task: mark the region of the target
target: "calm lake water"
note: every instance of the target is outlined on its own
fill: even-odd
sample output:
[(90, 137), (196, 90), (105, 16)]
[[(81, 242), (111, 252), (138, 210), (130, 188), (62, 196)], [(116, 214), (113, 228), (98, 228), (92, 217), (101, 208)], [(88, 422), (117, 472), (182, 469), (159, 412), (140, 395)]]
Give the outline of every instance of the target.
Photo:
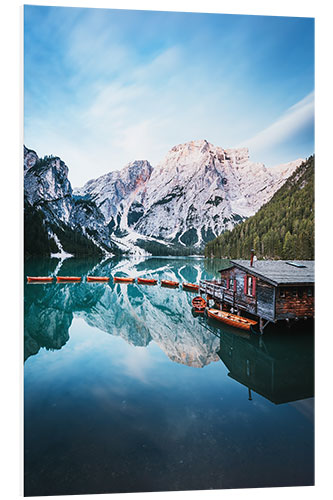
[[(25, 284), (24, 390), (25, 400), (25, 496), (97, 493), (133, 492), (308, 485), (314, 484), (313, 330), (300, 324), (298, 330), (267, 328), (263, 337), (254, 336), (192, 315), (191, 304), (193, 293), (156, 286), (90, 283), (60, 284)], [(61, 275), (108, 275), (152, 277), (197, 282), (201, 278), (216, 278), (224, 262), (190, 258), (143, 258), (139, 260), (111, 260), (100, 263), (92, 260), (67, 259), (61, 264), (55, 259), (26, 261), (25, 276), (48, 275), (56, 271)]]

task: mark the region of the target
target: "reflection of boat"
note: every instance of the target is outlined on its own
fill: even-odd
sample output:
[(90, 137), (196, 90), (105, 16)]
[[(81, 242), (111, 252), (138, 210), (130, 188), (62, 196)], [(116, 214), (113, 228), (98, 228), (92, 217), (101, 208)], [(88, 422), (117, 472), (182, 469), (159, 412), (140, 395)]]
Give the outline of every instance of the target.
[(204, 313), (207, 304), (205, 300), (205, 299), (200, 296), (197, 296), (193, 298), (192, 303), (193, 308), (195, 313)]
[(231, 326), (245, 330), (250, 330), (251, 325), (257, 324), (257, 321), (246, 318), (227, 312), (212, 308), (207, 310), (207, 313), (209, 317), (225, 323)]
[(161, 280), (161, 284), (162, 286), (173, 287), (178, 287), (179, 285), (180, 284), (176, 281), (166, 280)]
[(137, 283), (140, 284), (144, 284), (153, 285), (157, 284), (157, 279), (151, 279), (141, 278), (137, 278)]
[(271, 334), (266, 338), (255, 336), (251, 336), (247, 339), (235, 335), (230, 331), (222, 331), (220, 335), (220, 349), (216, 352), (229, 371), (228, 376), (248, 388), (276, 404), (280, 404), (314, 397), (314, 370), (313, 337), (304, 332), (299, 335), (277, 334)]
[(77, 282), (81, 281), (81, 277), (73, 276), (56, 276), (57, 282)]
[(183, 283), (182, 288), (183, 286), (183, 289), (190, 291), (198, 291), (199, 289), (199, 285), (194, 284), (190, 283)]
[(28, 276), (27, 278), (28, 282), (51, 282), (53, 281), (53, 277), (43, 277), (45, 276), (39, 277), (30, 277)]
[(110, 278), (105, 276), (87, 276), (87, 281), (90, 282), (95, 282), (93, 281), (100, 282), (105, 282), (109, 281)]
[(135, 279), (134, 278), (126, 277), (120, 277), (114, 276), (114, 279), (113, 277), (114, 282), (125, 283), (133, 283)]

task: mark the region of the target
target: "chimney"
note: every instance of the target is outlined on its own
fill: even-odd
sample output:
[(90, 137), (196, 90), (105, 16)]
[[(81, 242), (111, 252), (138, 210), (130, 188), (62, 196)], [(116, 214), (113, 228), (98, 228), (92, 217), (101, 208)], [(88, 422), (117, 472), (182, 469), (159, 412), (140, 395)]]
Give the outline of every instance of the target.
[(255, 252), (254, 249), (251, 249), (251, 257), (250, 264), (251, 268), (253, 266), (254, 252)]

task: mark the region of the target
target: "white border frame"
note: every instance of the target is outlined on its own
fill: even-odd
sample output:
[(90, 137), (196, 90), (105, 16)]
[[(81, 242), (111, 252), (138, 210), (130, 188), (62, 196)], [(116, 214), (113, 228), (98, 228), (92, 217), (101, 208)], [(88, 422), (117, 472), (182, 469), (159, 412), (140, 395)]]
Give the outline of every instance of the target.
[[(316, 33), (316, 280), (317, 284), (316, 303), (316, 336), (316, 352), (316, 487), (202, 491), (191, 492), (127, 494), (68, 496), (59, 497), (63, 500), (81, 498), (101, 500), (103, 496), (115, 500), (150, 498), (218, 498), (222, 495), (226, 498), (266, 499), (268, 494), (272, 500), (286, 494), (301, 499), (330, 497), (333, 491), (331, 475), (332, 463), (331, 457), (332, 441), (330, 402), (330, 366), (332, 354), (332, 335), (322, 318), (330, 310), (332, 246), (330, 240), (332, 212), (330, 208), (333, 164), (331, 158), (332, 77), (330, 73), (332, 40), (332, 20), (329, 3), (317, 1), (280, 0), (276, 2), (237, 0), (230, 2), (222, 0), (187, 0), (124, 1), (100, 0), (44, 1), (32, 0), (26, 4), (62, 6), (198, 12), (315, 17)], [(2, 71), (1, 86), (1, 171), (2, 177), (1, 202), (2, 269), (1, 304), (3, 304), (2, 326), (1, 395), (1, 468), (2, 476), (0, 486), (3, 499), (18, 499), (23, 493), (22, 423), (23, 407), (23, 344), (22, 340), (23, 296), (22, 231), (23, 227), (22, 176), (20, 169), (22, 162), (23, 124), (23, 62), (23, 4), (16, 0), (6, 0), (1, 3), (0, 28), (1, 67)], [(321, 284), (328, 282), (329, 289)], [(54, 497), (37, 497), (41, 499)]]

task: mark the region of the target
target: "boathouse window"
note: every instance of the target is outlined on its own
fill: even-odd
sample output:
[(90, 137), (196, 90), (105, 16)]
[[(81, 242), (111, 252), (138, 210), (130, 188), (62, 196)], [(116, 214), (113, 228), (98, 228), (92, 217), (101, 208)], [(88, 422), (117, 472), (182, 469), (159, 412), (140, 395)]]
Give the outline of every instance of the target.
[(236, 291), (236, 279), (234, 278), (228, 278), (227, 281), (227, 289), (229, 290)]
[(279, 292), (279, 297), (281, 298), (285, 298), (286, 296), (286, 290), (284, 289), (280, 289)]
[(255, 297), (256, 293), (256, 278), (252, 276), (245, 276), (244, 279), (244, 292), (245, 294), (250, 296)]
[(313, 295), (313, 290), (310, 286), (307, 290), (307, 295), (308, 297), (312, 297)]
[(297, 288), (293, 288), (292, 292), (292, 296), (295, 297), (299, 296), (298, 295), (298, 291)]

